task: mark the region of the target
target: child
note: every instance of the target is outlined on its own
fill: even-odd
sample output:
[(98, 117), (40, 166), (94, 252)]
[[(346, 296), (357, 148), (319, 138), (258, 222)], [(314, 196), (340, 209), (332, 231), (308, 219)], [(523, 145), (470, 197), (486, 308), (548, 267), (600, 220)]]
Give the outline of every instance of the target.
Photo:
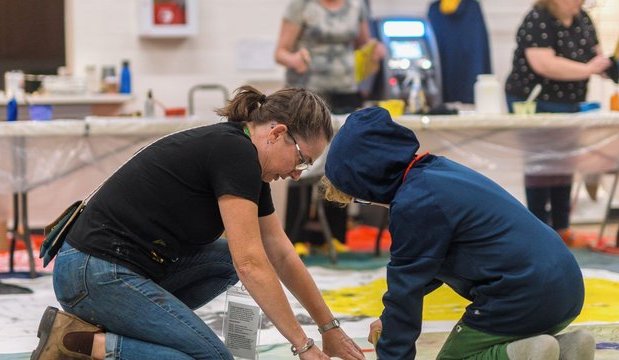
[(413, 132), (393, 122), (386, 110), (379, 108), (368, 108), (351, 114), (333, 140), (327, 158), (325, 173), (326, 199), (343, 203), (358, 202), (382, 205), (390, 208), (391, 258), (387, 266), (387, 291), (382, 298), (385, 308), (380, 318), (371, 325), (369, 339), (378, 332), (377, 353), (379, 359), (410, 359), (416, 355), (415, 342), (421, 331), (423, 297), (444, 283), (471, 302), (440, 351), (439, 359), (524, 359), (593, 359), (594, 341), (593, 336), (581, 331), (554, 337), (580, 313), (584, 297), (583, 279), (578, 264), (557, 233), (537, 219), (517, 200), (493, 181), (470, 169), (446, 158), (429, 154), (417, 154), (419, 144)]

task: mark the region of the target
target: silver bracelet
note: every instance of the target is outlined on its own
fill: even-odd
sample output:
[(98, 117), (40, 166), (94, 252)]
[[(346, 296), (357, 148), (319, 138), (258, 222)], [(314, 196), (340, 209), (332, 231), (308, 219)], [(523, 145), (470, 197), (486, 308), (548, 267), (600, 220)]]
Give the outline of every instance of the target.
[(295, 356), (299, 355), (307, 351), (313, 346), (314, 346), (314, 341), (312, 338), (308, 338), (304, 346), (298, 349), (293, 345), (291, 345), (291, 351), (294, 357)]

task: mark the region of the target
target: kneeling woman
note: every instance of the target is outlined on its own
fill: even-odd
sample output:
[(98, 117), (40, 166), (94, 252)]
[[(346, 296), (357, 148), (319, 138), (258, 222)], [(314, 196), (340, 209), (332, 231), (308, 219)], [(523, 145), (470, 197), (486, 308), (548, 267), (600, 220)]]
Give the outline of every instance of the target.
[[(330, 113), (321, 99), (311, 92), (300, 89), (285, 89), (267, 96), (250, 87), (241, 87), (227, 106), (217, 111), (229, 121), (178, 132), (158, 140), (140, 152), (109, 178), (89, 202), (57, 255), (54, 272), (54, 289), (58, 300), (67, 313), (49, 307), (40, 326), (40, 343), (32, 359), (104, 359), (232, 359), (232, 355), (217, 336), (193, 311), (210, 301), (240, 280), (276, 327), (304, 359), (328, 359), (327, 355), (350, 359), (363, 359), (361, 351), (338, 326), (315, 284), (287, 238), (274, 211), (269, 184), (273, 179), (297, 178), (323, 151), (333, 133)], [(324, 353), (307, 337), (294, 315), (281, 286), (280, 280), (298, 299), (323, 331)], [(220, 238), (225, 229), (226, 239)]]

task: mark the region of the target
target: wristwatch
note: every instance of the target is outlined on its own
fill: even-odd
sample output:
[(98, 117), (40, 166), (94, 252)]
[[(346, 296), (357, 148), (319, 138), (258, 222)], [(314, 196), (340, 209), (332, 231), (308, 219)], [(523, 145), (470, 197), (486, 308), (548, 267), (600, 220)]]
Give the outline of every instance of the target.
[(334, 319), (324, 325), (318, 327), (318, 330), (320, 334), (322, 334), (329, 330), (340, 327), (340, 323), (339, 320), (334, 318)]

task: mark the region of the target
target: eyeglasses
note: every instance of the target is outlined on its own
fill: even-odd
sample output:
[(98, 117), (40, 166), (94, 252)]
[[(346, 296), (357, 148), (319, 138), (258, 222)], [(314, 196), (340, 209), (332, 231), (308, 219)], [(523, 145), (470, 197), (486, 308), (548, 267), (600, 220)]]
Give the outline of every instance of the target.
[(369, 201), (363, 200), (356, 198), (352, 198), (352, 201), (350, 202), (363, 205), (372, 205), (373, 203)]
[(299, 156), (300, 163), (297, 164), (294, 169), (297, 171), (304, 171), (308, 169), (312, 164), (305, 159), (297, 142), (293, 135), (289, 132), (288, 133), (289, 137), (290, 136), (294, 143)]

